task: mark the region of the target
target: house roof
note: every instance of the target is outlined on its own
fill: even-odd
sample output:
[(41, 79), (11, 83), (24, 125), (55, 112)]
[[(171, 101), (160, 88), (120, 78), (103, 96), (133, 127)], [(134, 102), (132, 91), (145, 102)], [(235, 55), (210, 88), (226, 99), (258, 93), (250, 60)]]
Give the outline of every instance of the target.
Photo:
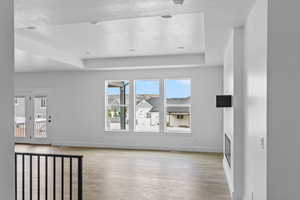
[[(168, 98), (167, 100), (167, 104), (172, 105), (181, 105), (190, 104), (190, 97), (185, 97), (187, 98)], [(176, 113), (185, 114), (189, 113), (189, 109), (188, 107), (178, 106), (171, 106), (167, 107), (167, 112), (170, 113)], [(149, 111), (152, 112), (159, 112), (159, 106), (161, 102), (160, 101), (159, 97), (153, 97), (147, 100), (146, 101), (154, 107)]]
[(149, 111), (152, 112), (159, 112), (159, 106), (161, 102), (160, 103), (160, 98), (158, 97), (153, 97), (149, 99), (146, 101), (154, 107)]
[(184, 98), (167, 98), (167, 104), (178, 104), (176, 105), (181, 104), (179, 105), (189, 104), (191, 103), (191, 99), (190, 97), (186, 97)]
[[(118, 95), (108, 95), (107, 101), (108, 105), (119, 105), (120, 103), (120, 96)], [(126, 95), (126, 103), (130, 102), (129, 101), (129, 97), (130, 96)]]
[(169, 107), (167, 107), (167, 111), (168, 113), (172, 113), (175, 114), (173, 113), (180, 114), (187, 114), (191, 111), (189, 111), (189, 107), (172, 106), (171, 106)]
[[(190, 96), (185, 98), (168, 98), (167, 100), (167, 104), (169, 105), (173, 105), (175, 106), (168, 106), (167, 108), (167, 112), (170, 113), (185, 114), (189, 113), (189, 108), (187, 107), (182, 106), (186, 104), (190, 104), (191, 100)], [(159, 107), (161, 103), (160, 98), (159, 96), (143, 95), (138, 95), (137, 98), (137, 105), (139, 105), (142, 101), (146, 101), (148, 103), (152, 106), (152, 109), (149, 111), (152, 112), (159, 112)], [(108, 99), (108, 103), (111, 104), (119, 104), (120, 100), (118, 95), (109, 95)], [(181, 105), (181, 106), (176, 106), (175, 105)]]

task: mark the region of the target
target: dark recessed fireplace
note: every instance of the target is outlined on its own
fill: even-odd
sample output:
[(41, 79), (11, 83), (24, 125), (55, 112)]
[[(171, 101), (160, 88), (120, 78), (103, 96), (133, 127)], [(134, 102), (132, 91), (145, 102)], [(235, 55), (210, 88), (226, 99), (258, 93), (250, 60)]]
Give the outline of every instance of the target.
[(227, 134), (225, 134), (225, 156), (229, 166), (231, 167), (231, 141), (229, 137), (228, 138)]

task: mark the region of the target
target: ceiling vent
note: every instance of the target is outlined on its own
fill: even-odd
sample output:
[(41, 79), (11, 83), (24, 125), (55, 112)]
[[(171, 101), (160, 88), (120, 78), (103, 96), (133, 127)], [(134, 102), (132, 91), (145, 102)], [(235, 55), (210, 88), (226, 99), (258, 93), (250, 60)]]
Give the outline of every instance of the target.
[(24, 27), (28, 30), (35, 30), (37, 28), (34, 26), (33, 26)]
[(184, 0), (173, 0), (174, 4), (177, 4), (182, 5), (184, 2)]
[(169, 19), (172, 18), (172, 15), (162, 15), (161, 17), (165, 19)]
[(100, 25), (100, 21), (93, 20), (95, 21), (90, 21), (90, 24), (95, 25)]

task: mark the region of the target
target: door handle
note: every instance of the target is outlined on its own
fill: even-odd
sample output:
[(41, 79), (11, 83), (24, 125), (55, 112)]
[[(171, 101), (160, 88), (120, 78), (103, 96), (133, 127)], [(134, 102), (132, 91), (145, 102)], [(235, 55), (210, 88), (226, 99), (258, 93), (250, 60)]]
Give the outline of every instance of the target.
[(48, 117), (48, 123), (52, 123), (52, 116), (50, 114)]

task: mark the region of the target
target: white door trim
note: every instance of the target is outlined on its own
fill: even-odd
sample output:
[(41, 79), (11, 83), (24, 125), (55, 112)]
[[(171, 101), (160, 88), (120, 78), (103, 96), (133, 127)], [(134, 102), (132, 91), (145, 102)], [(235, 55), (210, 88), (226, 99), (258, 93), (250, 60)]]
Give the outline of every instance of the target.
[[(19, 138), (15, 137), (15, 143), (19, 143), (38, 144), (51, 144), (51, 143), (49, 135), (49, 126), (48, 122), (49, 118), (49, 90), (47, 89), (20, 89), (16, 91), (15, 92), (15, 97), (25, 97), (26, 99), (26, 106), (25, 110), (26, 116), (26, 128), (25, 132), (26, 136), (25, 138)], [(40, 97), (42, 96), (47, 98), (47, 108), (46, 121), (47, 137), (45, 138), (35, 138), (34, 135), (34, 105), (33, 98), (36, 97)]]

